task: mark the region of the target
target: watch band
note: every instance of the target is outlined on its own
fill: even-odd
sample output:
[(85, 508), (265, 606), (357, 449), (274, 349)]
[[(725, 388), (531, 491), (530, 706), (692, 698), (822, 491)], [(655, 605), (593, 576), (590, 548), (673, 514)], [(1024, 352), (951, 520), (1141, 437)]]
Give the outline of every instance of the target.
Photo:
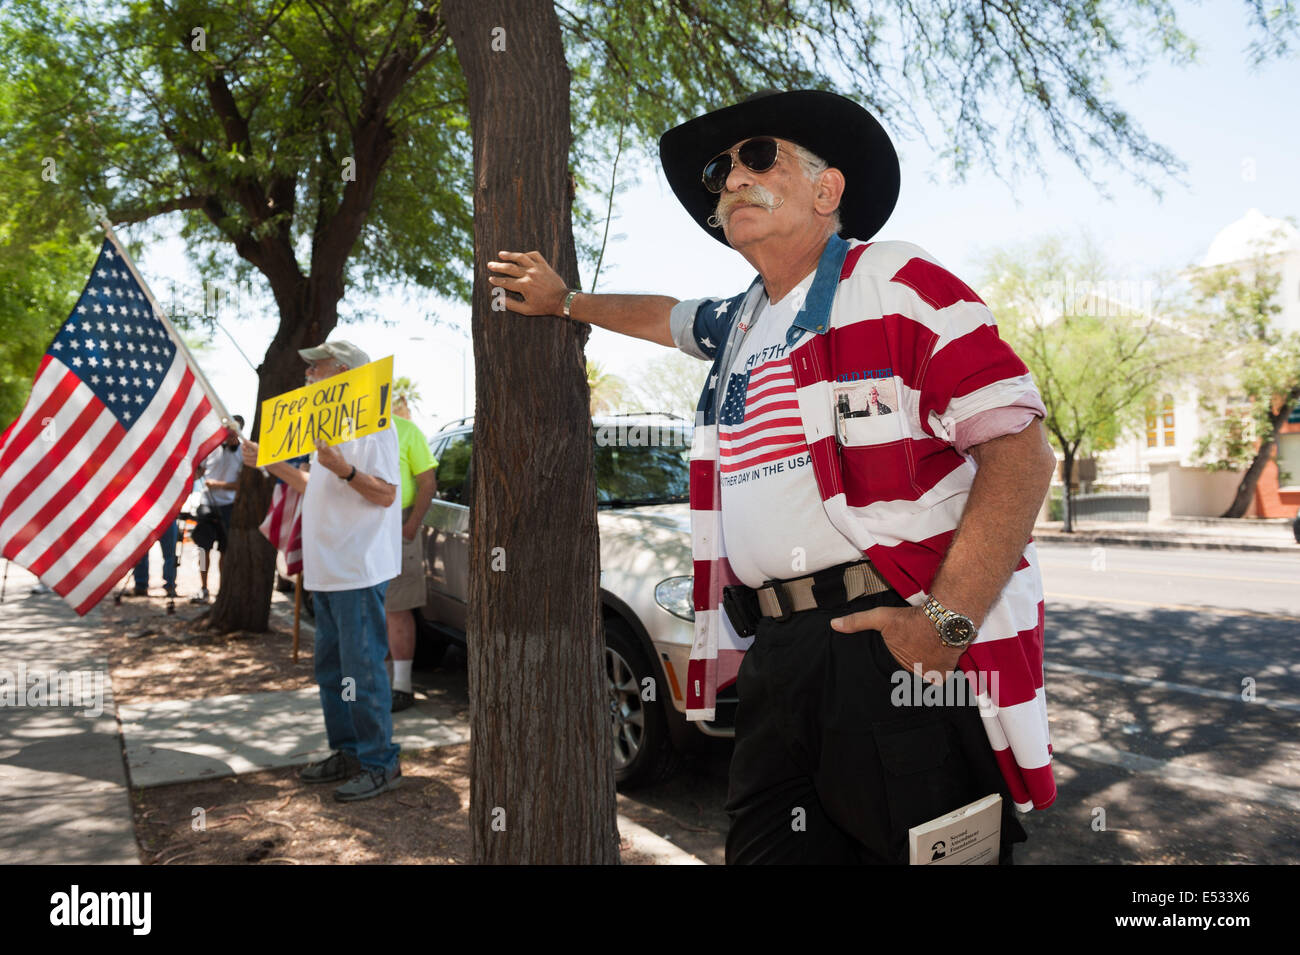
[(562, 312), (564, 317), (571, 318), (571, 306), (574, 299), (579, 292), (579, 289), (572, 289), (567, 292), (563, 302)]
[(351, 483), (357, 473), (357, 469), (355, 465), (353, 465), (350, 472), (348, 476), (344, 479), (346, 483)]

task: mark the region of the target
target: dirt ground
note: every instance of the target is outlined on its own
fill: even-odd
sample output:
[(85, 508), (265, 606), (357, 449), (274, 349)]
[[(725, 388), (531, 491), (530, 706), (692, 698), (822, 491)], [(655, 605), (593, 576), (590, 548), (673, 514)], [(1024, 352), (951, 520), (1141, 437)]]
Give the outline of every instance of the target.
[(146, 864), (433, 864), (464, 863), (470, 860), (468, 743), (416, 753), (402, 753), (403, 780), (399, 789), (367, 801), (342, 805), (332, 799), (333, 784), (303, 784), (295, 767), (206, 781), (133, 790), (137, 838)]
[(176, 599), (174, 615), (166, 614), (167, 598), (152, 595), (146, 598), (124, 597), (119, 605), (106, 600), (101, 610), (114, 694), (120, 704), (169, 699), (195, 699), (231, 694), (297, 689), (313, 686), (311, 632), (302, 634), (297, 664), (293, 662), (291, 629), (272, 617), (272, 632), (257, 634), (245, 632), (215, 634), (205, 626), (210, 607), (191, 604), (183, 597)]
[[(297, 767), (132, 791), (136, 832), (143, 864), (453, 864), (470, 862), (468, 743), (402, 755), (403, 782), (397, 790), (364, 802), (341, 804), (332, 800), (333, 785), (300, 783)], [(271, 633), (216, 635), (205, 626), (207, 608), (178, 597), (172, 614), (166, 613), (167, 601), (155, 587), (148, 598), (124, 597), (119, 604), (104, 601), (102, 638), (109, 660), (114, 697), (118, 705), (165, 699), (190, 699), (313, 686), (310, 633), (303, 633), (297, 664), (292, 659), (290, 630), (273, 616)], [(623, 864), (652, 864), (652, 860), (623, 845)], [(463, 667), (464, 657), (449, 653), (448, 667)]]

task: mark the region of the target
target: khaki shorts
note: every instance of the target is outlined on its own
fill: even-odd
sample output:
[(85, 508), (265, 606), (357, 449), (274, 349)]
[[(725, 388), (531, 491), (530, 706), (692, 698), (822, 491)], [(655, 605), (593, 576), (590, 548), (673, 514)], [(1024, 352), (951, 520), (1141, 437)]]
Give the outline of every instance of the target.
[[(409, 541), (402, 537), (402, 562), (400, 575), (389, 582), (385, 597), (385, 611), (392, 612), (422, 608), (427, 603), (423, 548), (423, 534), (417, 533), (414, 540)], [(411, 514), (411, 508), (403, 509), (402, 520), (403, 526)]]

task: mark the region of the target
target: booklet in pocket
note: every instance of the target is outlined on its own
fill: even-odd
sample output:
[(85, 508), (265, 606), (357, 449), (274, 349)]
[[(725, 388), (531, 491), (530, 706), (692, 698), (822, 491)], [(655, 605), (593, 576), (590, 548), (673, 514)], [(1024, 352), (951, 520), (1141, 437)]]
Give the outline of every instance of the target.
[(1002, 796), (994, 792), (954, 811), (909, 829), (909, 863), (913, 865), (997, 865), (999, 861), (1002, 808)]

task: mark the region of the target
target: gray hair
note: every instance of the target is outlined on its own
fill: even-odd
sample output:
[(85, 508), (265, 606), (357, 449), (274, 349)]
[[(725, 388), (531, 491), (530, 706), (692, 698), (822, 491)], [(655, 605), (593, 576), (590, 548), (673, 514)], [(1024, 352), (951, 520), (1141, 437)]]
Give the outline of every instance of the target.
[[(797, 160), (806, 177), (815, 184), (819, 176), (831, 167), (826, 161), (800, 145), (790, 142), (789, 150)], [(832, 231), (837, 234), (842, 230), (842, 224), (838, 207), (831, 216)]]

